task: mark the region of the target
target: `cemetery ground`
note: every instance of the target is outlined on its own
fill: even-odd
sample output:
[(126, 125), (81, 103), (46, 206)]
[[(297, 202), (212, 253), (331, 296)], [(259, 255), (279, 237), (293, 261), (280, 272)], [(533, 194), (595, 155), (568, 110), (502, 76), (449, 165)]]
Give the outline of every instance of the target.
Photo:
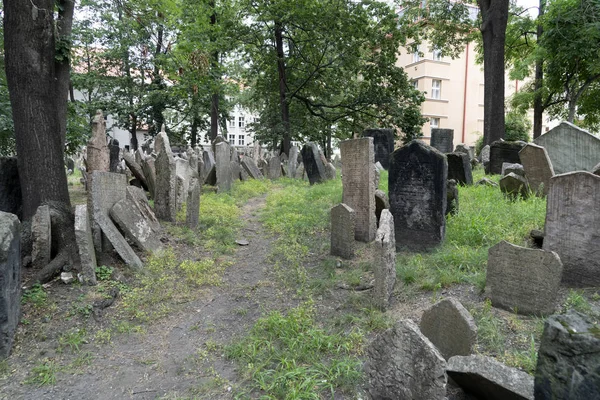
[[(503, 240), (527, 247), (531, 229), (543, 230), (546, 200), (533, 196), (526, 200), (508, 201), (497, 188), (482, 186), (459, 187), (460, 212), (448, 219), (445, 244), (430, 253), (398, 253), (396, 267), (398, 279), (389, 311), (382, 313), (373, 306), (369, 245), (357, 243), (357, 257), (349, 262), (329, 255), (329, 209), (342, 200), (342, 186), (340, 178), (313, 186), (304, 181), (283, 179), (275, 181), (257, 180), (235, 183), (230, 194), (217, 194), (205, 186), (200, 203), (200, 226), (194, 232), (184, 226), (185, 210), (179, 213), (177, 224), (166, 224), (162, 241), (166, 251), (144, 257), (145, 271), (133, 273), (115, 257), (99, 260), (98, 285), (63, 284), (59, 279), (42, 286), (30, 286), (24, 291), (21, 319), (11, 357), (0, 363), (0, 399), (130, 399), (259, 398), (365, 398), (362, 364), (366, 347), (373, 335), (406, 317), (418, 323), (424, 310), (444, 297), (456, 297), (472, 314), (478, 326), (477, 352), (532, 373), (535, 369), (537, 345), (543, 328), (543, 318), (524, 316), (490, 307), (484, 292), (488, 248)], [(571, 308), (591, 316), (597, 322), (600, 317), (600, 290), (562, 290), (559, 295), (558, 313)], [(69, 179), (73, 204), (85, 203), (85, 194), (76, 175)], [(382, 173), (379, 187), (387, 193), (387, 173)], [(236, 240), (248, 241), (246, 246), (236, 245)], [(24, 285), (32, 273), (26, 270)], [(475, 181), (484, 174), (476, 170)]]

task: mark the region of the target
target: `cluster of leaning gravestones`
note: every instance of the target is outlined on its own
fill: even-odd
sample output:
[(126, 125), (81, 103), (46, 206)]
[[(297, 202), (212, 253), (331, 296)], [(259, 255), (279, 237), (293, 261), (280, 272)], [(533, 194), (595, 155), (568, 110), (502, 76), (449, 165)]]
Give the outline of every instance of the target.
[[(486, 282), (486, 295), (494, 306), (523, 314), (545, 316), (553, 313), (560, 284), (570, 287), (600, 286), (600, 163), (600, 139), (566, 123), (540, 137), (543, 145), (498, 141), (483, 150), (483, 163), (487, 173), (502, 174), (500, 189), (510, 198), (529, 195), (548, 196), (545, 232), (535, 236), (543, 241), (542, 248), (526, 248), (503, 241), (489, 249)], [(368, 392), (375, 399), (444, 399), (449, 393), (447, 388), (448, 376), (466, 392), (480, 399), (567, 399), (600, 398), (600, 337), (589, 318), (579, 313), (552, 316), (547, 319), (541, 343), (535, 380), (526, 373), (506, 366), (488, 357), (472, 355), (478, 329), (469, 313), (456, 299), (446, 299), (436, 304), (424, 313), (419, 327), (409, 320), (400, 321), (394, 327), (377, 337), (369, 347), (366, 371), (369, 379)], [(392, 130), (366, 130), (362, 138), (345, 141), (340, 144), (342, 169), (343, 201), (331, 209), (331, 254), (348, 259), (354, 258), (356, 240), (370, 244), (374, 277), (373, 302), (384, 311), (388, 307), (396, 279), (395, 260), (396, 251), (427, 251), (444, 241), (446, 208), (457, 205), (457, 191), (448, 197), (448, 191), (456, 188), (456, 184), (473, 185), (471, 167), (474, 162), (467, 148), (460, 145), (453, 153), (452, 130), (433, 129), (431, 146), (417, 140), (395, 150)], [(380, 168), (389, 169), (388, 196), (377, 189)], [(554, 153), (562, 173), (556, 175), (552, 162)], [(484, 178), (479, 184), (496, 184)]]

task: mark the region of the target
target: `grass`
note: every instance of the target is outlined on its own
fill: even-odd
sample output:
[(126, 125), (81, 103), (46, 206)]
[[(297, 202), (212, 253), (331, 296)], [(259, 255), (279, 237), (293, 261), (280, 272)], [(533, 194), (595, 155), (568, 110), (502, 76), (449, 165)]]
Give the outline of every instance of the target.
[(54, 385), (56, 382), (56, 373), (58, 372), (58, 368), (54, 362), (54, 361), (46, 359), (47, 360), (42, 360), (39, 364), (33, 367), (28, 376), (24, 382), (26, 384), (41, 386), (48, 385)]
[(47, 306), (48, 295), (40, 284), (35, 284), (30, 288), (25, 290), (22, 295), (21, 302), (23, 304), (27, 304), (31, 305), (34, 309), (41, 309)]

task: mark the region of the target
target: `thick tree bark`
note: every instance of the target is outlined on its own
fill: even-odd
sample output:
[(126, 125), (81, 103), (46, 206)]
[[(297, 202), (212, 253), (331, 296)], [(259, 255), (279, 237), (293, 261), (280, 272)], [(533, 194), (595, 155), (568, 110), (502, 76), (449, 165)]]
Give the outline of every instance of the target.
[[(218, 133), (219, 104), (219, 93), (216, 88), (211, 97), (211, 124), (210, 137), (211, 141), (217, 137)], [(217, 19), (215, 8), (215, 2), (211, 1), (209, 4), (213, 11), (210, 20), (210, 24), (214, 29), (216, 25)], [(217, 70), (219, 62), (219, 52), (215, 50), (212, 54), (213, 60), (213, 69)], [(221, 79), (215, 76), (214, 79)], [(211, 38), (213, 42), (215, 38)], [(217, 86), (215, 84), (215, 89)]]
[[(543, 102), (541, 90), (543, 86), (543, 60), (540, 58), (536, 60), (535, 69), (535, 76), (534, 87), (535, 95), (533, 105), (533, 137), (534, 139), (540, 136), (542, 132), (543, 114), (544, 109), (543, 106)], [(544, 14), (546, 0), (539, 0), (539, 11), (537, 29), (536, 36), (537, 34), (537, 41), (539, 44), (543, 33), (543, 28), (541, 20)]]
[(137, 130), (137, 116), (133, 113), (129, 116), (131, 117), (130, 126), (129, 133), (130, 131), (130, 140), (131, 148), (134, 152), (138, 149)]
[(279, 87), (280, 101), (281, 115), (283, 127), (283, 135), (281, 147), (281, 151), (288, 156), (291, 145), (289, 106), (288, 101), (286, 96), (287, 86), (285, 59), (283, 44), (283, 28), (280, 22), (276, 21), (275, 24), (275, 39), (277, 58), (277, 64), (279, 79)]
[(504, 57), (505, 37), (508, 16), (509, 0), (478, 0), (482, 18), (482, 25), (481, 29), (483, 41), (484, 65), (484, 145), (490, 144), (504, 137), (505, 133), (505, 107), (504, 103), (505, 83)]

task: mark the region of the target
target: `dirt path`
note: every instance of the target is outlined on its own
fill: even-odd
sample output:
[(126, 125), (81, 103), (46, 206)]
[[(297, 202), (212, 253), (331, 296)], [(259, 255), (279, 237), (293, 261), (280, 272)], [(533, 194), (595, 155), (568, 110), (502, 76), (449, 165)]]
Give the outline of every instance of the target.
[(120, 399), (195, 398), (230, 399), (240, 382), (232, 362), (226, 359), (223, 353), (223, 346), (239, 335), (246, 333), (265, 309), (280, 309), (286, 305), (280, 289), (267, 279), (268, 256), (272, 239), (266, 236), (257, 214), (265, 203), (265, 197), (250, 200), (241, 210), (245, 224), (239, 235), (250, 243), (236, 249), (234, 265), (226, 269), (223, 285), (211, 289), (199, 300), (187, 304), (182, 311), (147, 326), (145, 333), (117, 334), (106, 346), (87, 344), (70, 357), (74, 360), (89, 357), (88, 364), (59, 370), (56, 385), (37, 386), (23, 383), (31, 370), (43, 357), (60, 356), (63, 366), (70, 355), (57, 355), (52, 348), (41, 346), (33, 350), (24, 345), (17, 348), (9, 360), (10, 375), (0, 379), (0, 399)]

